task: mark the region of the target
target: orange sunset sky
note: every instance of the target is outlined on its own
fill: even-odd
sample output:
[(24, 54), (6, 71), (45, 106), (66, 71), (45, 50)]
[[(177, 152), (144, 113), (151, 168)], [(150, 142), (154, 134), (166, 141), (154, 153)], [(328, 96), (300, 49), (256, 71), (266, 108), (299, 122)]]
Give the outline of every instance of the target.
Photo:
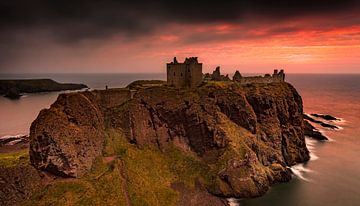
[[(355, 1), (330, 1), (302, 1), (302, 3), (287, 3), (280, 1), (274, 5), (266, 1), (258, 0), (254, 3), (238, 4), (232, 1), (224, 4), (195, 4), (193, 9), (182, 9), (181, 4), (169, 5), (161, 1), (155, 6), (142, 1), (137, 4), (122, 2), (118, 4), (111, 3), (98, 5), (92, 1), (83, 2), (69, 7), (65, 3), (53, 6), (49, 1), (40, 0), (37, 4), (26, 5), (21, 1), (0, 5), (12, 11), (1, 15), (6, 17), (1, 27), (0, 40), (0, 73), (41, 73), (74, 72), (78, 73), (89, 72), (93, 73), (112, 72), (128, 73), (147, 72), (165, 72), (165, 63), (170, 62), (175, 55), (181, 61), (188, 56), (197, 56), (204, 65), (205, 72), (211, 72), (215, 66), (220, 65), (224, 73), (231, 73), (236, 69), (244, 73), (261, 73), (270, 72), (275, 68), (284, 68), (287, 73), (360, 73), (360, 16), (359, 3)], [(185, 0), (183, 4), (191, 4)], [(19, 10), (24, 12), (19, 14)]]

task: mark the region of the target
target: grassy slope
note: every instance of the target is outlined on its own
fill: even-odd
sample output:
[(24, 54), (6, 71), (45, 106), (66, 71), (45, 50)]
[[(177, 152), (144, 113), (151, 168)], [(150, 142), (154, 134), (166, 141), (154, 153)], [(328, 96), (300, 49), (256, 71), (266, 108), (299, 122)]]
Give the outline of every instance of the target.
[[(60, 180), (55, 182), (38, 192), (28, 201), (24, 205), (121, 205), (127, 205), (127, 196), (129, 197), (132, 205), (175, 205), (179, 196), (178, 192), (171, 188), (171, 183), (181, 181), (188, 187), (194, 187), (196, 178), (205, 183), (210, 182), (209, 168), (195, 157), (185, 154), (177, 149), (173, 148), (164, 153), (156, 148), (150, 147), (140, 149), (128, 142), (121, 132), (113, 130), (107, 130), (107, 140), (103, 157), (98, 158), (89, 174), (80, 179), (72, 179)], [(121, 174), (125, 167), (125, 179)], [(104, 159), (111, 159), (111, 161), (104, 161)]]
[(5, 167), (12, 167), (21, 164), (25, 164), (29, 163), (29, 153), (27, 149), (25, 150), (19, 151), (11, 153), (0, 153), (0, 166)]

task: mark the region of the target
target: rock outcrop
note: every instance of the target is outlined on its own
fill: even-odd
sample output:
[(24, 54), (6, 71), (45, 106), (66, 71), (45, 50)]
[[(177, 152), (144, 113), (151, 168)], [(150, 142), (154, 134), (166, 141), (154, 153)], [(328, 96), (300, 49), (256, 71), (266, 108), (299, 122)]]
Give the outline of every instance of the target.
[(22, 96), (21, 95), (17, 88), (13, 87), (13, 88), (8, 89), (6, 93), (5, 92), (5, 97), (12, 99), (18, 99)]
[[(317, 120), (306, 114), (304, 114), (304, 119), (314, 123), (318, 124), (323, 127), (325, 128), (332, 129), (340, 129), (335, 125), (326, 123), (322, 121), (318, 120)], [(330, 118), (324, 115), (323, 119), (324, 118)], [(315, 115), (317, 114), (313, 115), (311, 116), (317, 116)]]
[(320, 141), (327, 140), (329, 139), (326, 137), (313, 126), (308, 122), (306, 121), (304, 121), (304, 132), (305, 136), (307, 136), (315, 139)]
[(337, 121), (341, 120), (331, 115), (325, 114), (316, 114), (314, 113), (310, 115), (312, 115), (312, 116), (324, 119), (324, 120), (333, 121)]
[(104, 140), (104, 128), (103, 115), (99, 106), (97, 106), (94, 94), (89, 92), (79, 93), (61, 94), (53, 105), (48, 109), (42, 110), (35, 121), (32, 123), (30, 131), (30, 158), (33, 165), (37, 168), (41, 170), (47, 171), (60, 176), (71, 177), (78, 177), (83, 175), (90, 168), (95, 157), (101, 154)]
[(234, 80), (232, 81), (238, 81), (236, 82), (241, 81), (242, 76), (238, 70), (237, 69), (232, 79)]
[(165, 86), (141, 87), (129, 95), (120, 95), (109, 102), (103, 98), (109, 98), (119, 91), (114, 90), (111, 95), (106, 95), (109, 91), (82, 92), (69, 94), (62, 94), (50, 109), (41, 111), (38, 117), (31, 126), (30, 141), (30, 156), (32, 164), (37, 168), (57, 175), (73, 177), (80, 177), (89, 170), (95, 157), (101, 154), (106, 131), (109, 130), (121, 132), (128, 142), (140, 150), (149, 147), (156, 147), (164, 154), (177, 148), (190, 157), (198, 159), (208, 168), (207, 177), (200, 178), (199, 184), (212, 194), (221, 197), (255, 197), (264, 194), (272, 184), (291, 180), (291, 172), (287, 167), (302, 162), (309, 160), (309, 153), (305, 145), (303, 113), (301, 97), (290, 84), (282, 82), (266, 84), (254, 84), (244, 85), (233, 82), (210, 82), (192, 90), (187, 89), (181, 90)]

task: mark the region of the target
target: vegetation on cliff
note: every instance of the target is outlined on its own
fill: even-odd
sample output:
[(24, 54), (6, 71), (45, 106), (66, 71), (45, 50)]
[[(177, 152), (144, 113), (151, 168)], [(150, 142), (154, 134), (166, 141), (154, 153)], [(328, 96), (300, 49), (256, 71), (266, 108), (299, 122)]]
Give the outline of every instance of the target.
[(29, 163), (29, 151), (26, 149), (20, 151), (8, 153), (0, 153), (0, 166), (3, 167), (9, 167), (16, 166), (20, 164), (25, 164)]
[[(165, 153), (160, 151), (157, 147), (150, 145), (140, 149), (134, 145), (129, 143), (123, 133), (118, 130), (110, 129), (106, 131), (106, 139), (103, 154), (96, 159), (90, 171), (81, 178), (73, 179), (65, 179), (54, 182), (43, 189), (23, 205), (103, 205), (142, 205), (175, 205), (180, 197), (179, 192), (173, 187), (172, 183), (179, 182), (184, 183), (184, 187), (190, 190), (195, 188), (196, 180), (206, 183), (210, 179), (208, 171), (208, 166), (195, 156), (189, 155), (175, 147), (170, 149)], [(212, 198), (209, 194), (207, 198)]]

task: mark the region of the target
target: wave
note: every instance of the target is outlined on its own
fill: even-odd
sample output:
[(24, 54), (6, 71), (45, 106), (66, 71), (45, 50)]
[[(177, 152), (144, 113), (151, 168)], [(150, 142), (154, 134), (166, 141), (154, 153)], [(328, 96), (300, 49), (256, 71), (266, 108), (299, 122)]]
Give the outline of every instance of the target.
[[(300, 163), (302, 164), (298, 164), (291, 167), (290, 168), (294, 175), (303, 180), (307, 182), (311, 182), (311, 180), (305, 177), (306, 172), (307, 173), (316, 172), (312, 170), (307, 168), (306, 168), (304, 163)], [(319, 144), (319, 142), (318, 141), (311, 138), (305, 138), (306, 145), (310, 153), (310, 161), (314, 161), (318, 159), (320, 158), (315, 154), (315, 149), (317, 144)]]
[(337, 123), (344, 124), (348, 123), (347, 122), (344, 118), (338, 118), (338, 119)]
[(15, 135), (7, 135), (0, 137), (0, 139), (4, 139), (15, 138), (20, 138), (28, 135), (26, 134), (19, 134)]
[(319, 158), (315, 153), (315, 145), (318, 143), (317, 140), (315, 140), (310, 138), (306, 138), (305, 141), (307, 147), (310, 153), (310, 160), (313, 161), (319, 159)]
[[(337, 141), (333, 139), (328, 135), (329, 130), (330, 132), (333, 131), (337, 131), (340, 129), (332, 130), (326, 129), (316, 128), (319, 132), (328, 138), (327, 142), (328, 141), (329, 142), (333, 142)], [(341, 129), (343, 129), (342, 127)]]
[(233, 198), (227, 198), (228, 205), (231, 206), (240, 206), (240, 204), (239, 199)]
[(304, 164), (298, 164), (296, 165), (295, 165), (291, 167), (290, 168), (294, 175), (303, 180), (307, 182), (311, 182), (311, 180), (305, 177), (304, 174), (306, 173), (313, 172), (313, 170), (308, 169), (304, 167)]

